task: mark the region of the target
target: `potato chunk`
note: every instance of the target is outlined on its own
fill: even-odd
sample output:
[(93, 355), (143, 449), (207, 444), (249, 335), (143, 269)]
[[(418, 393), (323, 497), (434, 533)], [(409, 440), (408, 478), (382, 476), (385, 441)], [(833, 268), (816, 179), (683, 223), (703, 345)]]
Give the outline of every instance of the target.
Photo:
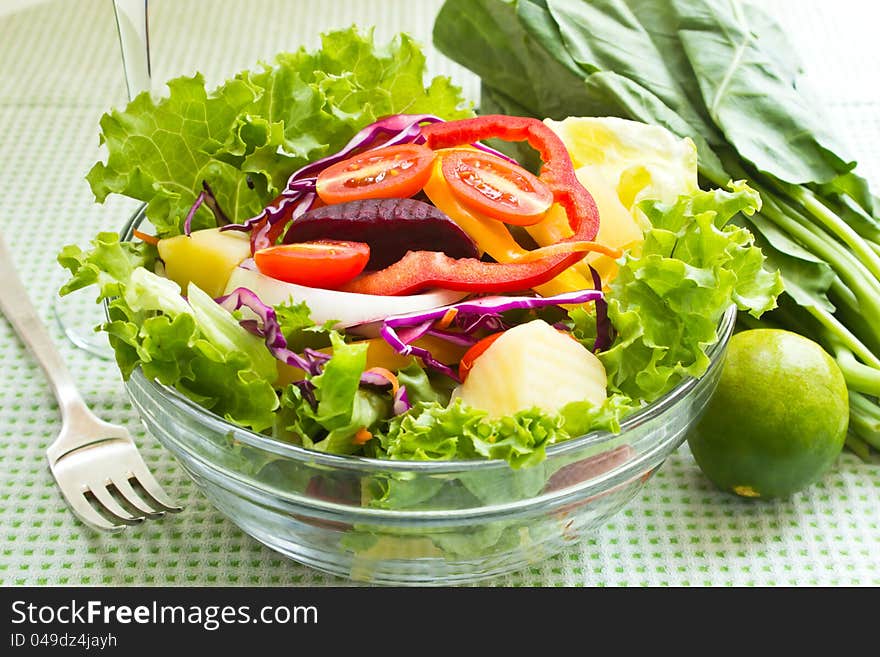
[(493, 418), (536, 407), (549, 412), (557, 411), (569, 402), (586, 400), (600, 406), (606, 398), (606, 374), (603, 366), (597, 357), (569, 335), (557, 330), (542, 320), (535, 320), (508, 330), (476, 359), (458, 394), (462, 401), (474, 407), (488, 411)]

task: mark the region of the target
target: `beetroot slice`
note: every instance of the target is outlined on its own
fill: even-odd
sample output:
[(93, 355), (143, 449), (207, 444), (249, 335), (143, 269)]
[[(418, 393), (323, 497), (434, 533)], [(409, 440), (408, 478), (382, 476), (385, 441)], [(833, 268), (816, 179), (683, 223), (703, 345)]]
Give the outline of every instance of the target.
[(453, 258), (477, 258), (479, 253), (475, 243), (455, 222), (433, 205), (409, 198), (400, 198), (359, 200), (325, 206), (308, 211), (290, 224), (283, 238), (284, 244), (325, 239), (364, 242), (370, 246), (371, 255), (367, 269), (382, 269), (398, 261), (409, 251), (440, 251)]

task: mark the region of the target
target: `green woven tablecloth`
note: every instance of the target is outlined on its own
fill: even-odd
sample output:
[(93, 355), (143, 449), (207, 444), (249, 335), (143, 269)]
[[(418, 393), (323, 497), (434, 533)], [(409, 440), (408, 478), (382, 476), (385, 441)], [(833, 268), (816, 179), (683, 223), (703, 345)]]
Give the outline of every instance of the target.
[[(136, 204), (120, 198), (96, 206), (83, 176), (101, 156), (97, 135), (98, 118), (108, 107), (125, 103), (125, 91), (110, 0), (55, 1), (27, 8), (27, 0), (0, 6), (0, 228), (13, 252), (13, 258), (89, 404), (105, 419), (127, 425), (166, 491), (186, 505), (185, 512), (110, 536), (86, 530), (68, 511), (48, 471), (44, 451), (61, 426), (47, 382), (5, 321), (0, 325), (0, 584), (313, 585), (345, 583), (275, 554), (248, 537), (213, 509), (168, 453), (145, 433), (129, 404), (116, 367), (72, 347), (52, 321), (51, 300), (63, 278), (54, 256), (65, 242), (85, 243), (97, 230), (119, 228)], [(503, 585), (880, 585), (880, 467), (845, 453), (822, 483), (786, 501), (756, 503), (718, 493), (701, 475), (685, 445), (664, 466), (632, 503), (587, 541), (525, 571), (489, 582)], [(375, 25), (379, 40), (406, 29), (427, 45), (439, 0), (251, 0), (247, 2), (151, 0), (151, 37), (156, 85), (174, 75), (201, 70), (214, 82), (277, 51), (316, 45), (319, 31), (352, 24)], [(776, 0), (763, 3), (783, 24), (807, 64), (807, 81), (825, 102), (834, 127), (859, 159), (861, 172), (880, 188), (880, 58), (875, 31), (880, 13), (872, 0)], [(475, 99), (479, 81), (427, 47), (430, 70), (452, 76)]]

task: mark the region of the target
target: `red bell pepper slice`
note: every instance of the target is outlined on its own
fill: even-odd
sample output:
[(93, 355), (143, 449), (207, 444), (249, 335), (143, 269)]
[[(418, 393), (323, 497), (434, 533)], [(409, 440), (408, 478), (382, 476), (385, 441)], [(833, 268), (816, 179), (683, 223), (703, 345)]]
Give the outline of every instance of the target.
[[(410, 251), (399, 261), (383, 269), (353, 280), (341, 287), (343, 291), (377, 295), (402, 295), (411, 294), (430, 287), (473, 292), (510, 292), (528, 289), (550, 280), (570, 266), (571, 255), (553, 257), (526, 263), (502, 263), (484, 262), (475, 258), (451, 258), (442, 252), (426, 251)], [(575, 254), (575, 262), (583, 257), (583, 253)]]

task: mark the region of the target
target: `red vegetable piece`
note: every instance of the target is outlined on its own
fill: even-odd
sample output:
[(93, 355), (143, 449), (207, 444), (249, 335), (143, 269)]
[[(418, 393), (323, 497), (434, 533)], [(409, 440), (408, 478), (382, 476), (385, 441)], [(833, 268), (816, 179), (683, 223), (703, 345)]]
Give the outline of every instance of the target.
[(321, 240), (317, 241), (273, 246), (259, 250), (254, 255), (254, 260), (260, 272), (275, 279), (306, 286), (333, 289), (351, 280), (363, 271), (370, 256), (370, 249), (367, 244), (345, 241)]
[(503, 330), (502, 332), (495, 333), (483, 338), (471, 347), (465, 353), (460, 360), (458, 369), (459, 377), (462, 383), (465, 381), (475, 362), (498, 338), (505, 334)]
[(362, 199), (391, 198), (402, 198), (411, 196), (421, 190), (430, 176), (431, 168), (435, 155), (431, 149), (417, 144), (402, 144), (367, 151), (353, 156), (330, 166), (317, 174), (316, 193), (327, 205)]
[[(410, 294), (431, 286), (457, 290), (481, 292), (520, 291), (545, 283), (585, 257), (586, 251), (574, 250), (570, 253), (548, 257), (526, 263), (487, 263), (471, 258), (456, 260), (431, 252), (410, 252), (400, 261), (384, 269), (354, 280), (346, 286), (346, 290), (382, 295)], [(525, 140), (537, 150), (544, 162), (540, 179), (550, 187), (554, 198), (565, 210), (574, 235), (558, 244), (593, 241), (598, 231), (599, 215), (593, 198), (576, 178), (571, 160), (563, 143), (550, 129), (537, 119), (496, 115), (433, 124), (421, 129), (431, 148), (450, 148), (489, 138), (499, 138), (514, 141)]]
[[(430, 287), (473, 292), (508, 292), (526, 290), (548, 281), (570, 266), (573, 255), (562, 256), (526, 263), (500, 263), (484, 262), (474, 258), (454, 259), (442, 253), (429, 251), (410, 251), (401, 260), (382, 270), (365, 275), (352, 281), (341, 288), (345, 291), (378, 295), (401, 295), (412, 294)], [(579, 260), (584, 254), (574, 254), (574, 261)]]
[(553, 203), (553, 195), (549, 187), (523, 168), (498, 157), (478, 151), (454, 151), (442, 158), (442, 172), (455, 196), (464, 204), (499, 221), (515, 225), (532, 225), (540, 221)]

